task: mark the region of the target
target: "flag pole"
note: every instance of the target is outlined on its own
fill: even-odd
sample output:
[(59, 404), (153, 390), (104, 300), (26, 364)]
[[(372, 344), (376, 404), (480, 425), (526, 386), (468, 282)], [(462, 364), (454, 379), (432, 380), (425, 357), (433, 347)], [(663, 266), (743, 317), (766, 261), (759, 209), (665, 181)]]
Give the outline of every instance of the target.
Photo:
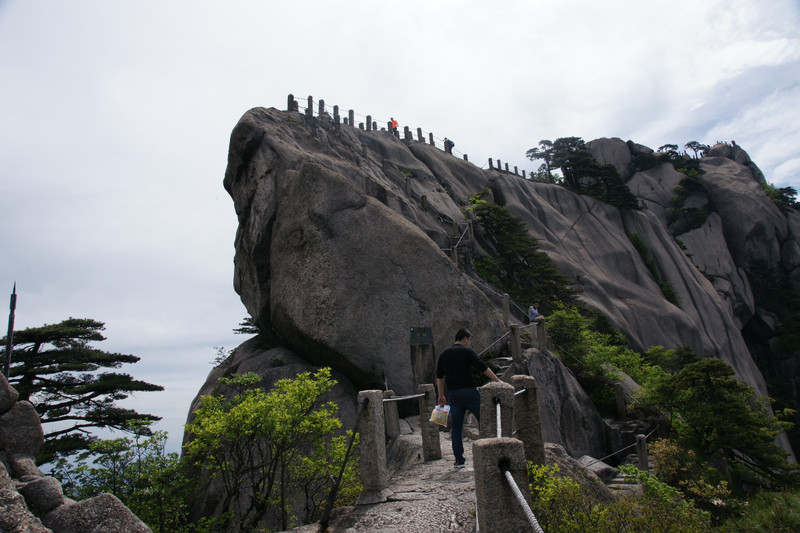
[(14, 284), (12, 293), (10, 299), (10, 311), (8, 323), (8, 329), (6, 349), (4, 369), (4, 375), (7, 380), (9, 378), (11, 354), (13, 342), (13, 337), (16, 301), (17, 296), (16, 293), (16, 281)]

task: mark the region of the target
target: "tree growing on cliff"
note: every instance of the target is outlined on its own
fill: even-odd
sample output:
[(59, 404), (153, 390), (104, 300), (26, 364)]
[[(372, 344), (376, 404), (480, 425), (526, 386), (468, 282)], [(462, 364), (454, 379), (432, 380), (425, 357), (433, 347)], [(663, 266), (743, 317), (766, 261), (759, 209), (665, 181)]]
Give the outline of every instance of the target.
[(118, 407), (117, 402), (136, 392), (164, 390), (161, 386), (134, 379), (128, 374), (100, 370), (138, 362), (140, 358), (133, 355), (106, 352), (92, 347), (89, 343), (105, 340), (101, 332), (105, 329), (104, 323), (89, 319), (70, 318), (59, 323), (14, 332), (9, 381), (19, 393), (20, 399), (29, 401), (35, 406), (45, 430), (45, 443), (37, 459), (41, 463), (51, 462), (57, 455), (67, 456), (88, 448), (90, 443), (98, 439), (89, 432), (93, 428), (106, 428), (129, 431), (133, 420), (159, 421), (159, 416), (139, 413), (131, 409)]
[[(207, 471), (223, 485), (222, 512), (233, 516), (230, 526), (237, 530), (250, 531), (266, 520), (271, 524), (279, 524), (284, 531), (296, 515), (297, 509), (316, 510), (320, 502), (313, 500), (328, 492), (331, 487), (333, 468), (342, 465), (345, 436), (333, 436), (342, 426), (336, 415), (337, 407), (333, 402), (321, 402), (321, 396), (331, 390), (335, 384), (329, 368), (323, 368), (312, 374), (307, 372), (290, 379), (279, 380), (269, 392), (257, 385), (261, 381), (258, 375), (250, 373), (220, 379), (221, 383), (237, 392), (230, 398), (221, 394), (203, 397), (199, 409), (193, 413), (194, 418), (185, 428), (190, 441), (185, 445), (186, 458)], [(357, 475), (357, 465), (350, 464), (349, 474), (351, 479)], [(297, 501), (297, 496), (311, 497), (312, 501)]]
[(797, 468), (788, 464), (787, 455), (776, 443), (775, 439), (782, 429), (788, 429), (790, 424), (782, 422), (768, 412), (769, 398), (758, 398), (752, 388), (735, 378), (733, 369), (723, 361), (713, 358), (704, 358), (688, 364), (673, 374), (667, 374), (647, 389), (641, 400), (670, 415), (676, 441), (688, 449), (696, 450), (703, 458), (717, 464), (725, 463), (735, 484), (748, 483), (768, 487), (798, 484)]

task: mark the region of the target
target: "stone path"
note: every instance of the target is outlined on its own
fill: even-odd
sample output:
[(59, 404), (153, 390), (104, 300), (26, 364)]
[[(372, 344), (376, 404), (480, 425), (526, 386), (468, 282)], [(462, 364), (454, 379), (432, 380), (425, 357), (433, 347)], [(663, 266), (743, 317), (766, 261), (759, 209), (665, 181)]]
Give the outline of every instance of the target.
[[(443, 459), (425, 463), (419, 462), (395, 472), (390, 478), (389, 485), (392, 495), (383, 503), (334, 509), (328, 529), (329, 533), (354, 533), (359, 532), (382, 533), (412, 533), (475, 532), (475, 500), (474, 471), (472, 465), (472, 439), (478, 436), (475, 428), (465, 427), (464, 445), (467, 462), (464, 468), (455, 468), (449, 432), (439, 432)], [(315, 533), (320, 530), (318, 523), (291, 530), (295, 533)], [(405, 435), (401, 437), (410, 440), (413, 446), (419, 432), (414, 435)], [(421, 454), (421, 439), (418, 446)]]

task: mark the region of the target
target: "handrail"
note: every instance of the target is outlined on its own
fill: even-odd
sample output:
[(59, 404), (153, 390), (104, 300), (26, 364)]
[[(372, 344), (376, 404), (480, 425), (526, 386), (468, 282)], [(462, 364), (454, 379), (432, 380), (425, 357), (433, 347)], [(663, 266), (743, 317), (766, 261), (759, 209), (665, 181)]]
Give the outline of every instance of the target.
[(395, 396), (388, 398), (384, 398), (383, 401), (385, 403), (402, 401), (403, 400), (424, 397), (425, 395), (424, 393), (415, 394), (404, 396)]
[[(607, 459), (637, 445), (637, 443), (633, 443), (602, 458), (597, 459), (583, 466), (587, 468), (599, 462), (605, 461)], [(657, 429), (657, 427), (652, 430), (646, 436), (645, 434), (645, 439), (648, 439)]]
[(526, 517), (536, 533), (544, 533), (533, 512), (530, 508), (517, 484), (508, 468), (508, 464), (502, 463), (500, 467), (503, 472), (506, 479), (515, 496), (517, 501), (520, 505), (525, 513)]
[[(292, 111), (302, 112), (311, 116), (315, 116), (315, 110), (313, 106), (310, 106), (301, 104), (302, 100), (297, 98), (290, 94), (291, 98), (296, 109), (289, 109)], [(320, 115), (318, 110), (316, 110), (316, 114), (317, 118), (324, 118), (326, 114), (329, 119), (333, 120), (331, 117), (335, 114), (327, 110), (340, 107), (342, 107), (319, 99), (318, 98), (317, 103), (324, 102), (324, 114)], [(351, 109), (349, 111), (355, 116), (366, 119), (369, 118), (372, 123), (376, 125), (379, 124), (387, 125), (389, 121), (387, 120), (379, 120), (369, 115), (365, 115), (358, 113)], [(434, 132), (427, 132), (418, 127), (416, 132), (420, 137), (423, 132), (431, 139), (431, 142), (437, 141), (443, 145), (446, 138), (440, 138), (432, 133)], [(496, 170), (502, 173), (508, 173), (527, 180), (524, 174), (524, 169), (522, 177), (515, 172), (505, 171), (499, 167), (499, 159), (497, 167), (492, 165), (491, 169)], [(466, 159), (466, 154), (451, 146), (450, 151), (451, 154), (459, 154)], [(534, 171), (530, 171), (530, 175), (534, 176)], [(352, 127), (356, 127), (353, 123), (348, 125)], [(394, 134), (394, 132), (388, 130), (388, 133)], [(491, 160), (488, 158), (484, 165)], [(311, 98), (313, 97), (309, 96), (309, 103)], [(480, 168), (483, 169), (483, 164)]]

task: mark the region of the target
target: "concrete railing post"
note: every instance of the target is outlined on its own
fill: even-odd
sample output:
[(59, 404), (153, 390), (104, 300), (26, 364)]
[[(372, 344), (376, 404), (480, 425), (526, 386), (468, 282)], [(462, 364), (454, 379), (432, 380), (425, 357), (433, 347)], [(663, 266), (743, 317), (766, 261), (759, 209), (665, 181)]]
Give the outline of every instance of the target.
[(338, 105), (334, 105), (333, 108), (334, 118), (334, 122), (337, 128), (339, 127), (341, 121), (339, 113), (339, 109)]
[(489, 169), (492, 170), (494, 168), (493, 165), (493, 160), (494, 159), (490, 158), (488, 160), (489, 165)]
[(313, 97), (309, 95), (307, 101), (306, 116), (309, 118), (313, 117)]
[(429, 142), (431, 146), (435, 146), (434, 138), (433, 133), (429, 133)]
[(322, 118), (325, 114), (325, 104), (323, 99), (318, 100), (318, 116)]
[(638, 434), (636, 437), (636, 445), (638, 462), (638, 466), (639, 470), (644, 471), (649, 471), (649, 460), (647, 448), (647, 443), (646, 436), (642, 434)]
[[(389, 402), (383, 402), (385, 423), (386, 436), (390, 439), (397, 437), (400, 433), (400, 428), (398, 408), (396, 400)], [(395, 395), (393, 390), (383, 391), (383, 398), (386, 399), (391, 398)]]
[(418, 127), (417, 130), (417, 137), (419, 142), (424, 142), (424, 138), (423, 136), (422, 129)]
[(368, 390), (358, 392), (358, 401), (360, 405), (366, 399), (367, 403), (363, 411), (360, 429), (360, 465), (363, 490), (357, 501), (357, 505), (370, 504), (386, 501), (391, 492), (388, 488), (388, 478), (386, 462), (385, 431), (383, 400), (383, 391), (377, 390)]
[(355, 125), (354, 118), (354, 110), (350, 109), (348, 112), (348, 122), (350, 126), (354, 126)]
[(512, 437), (514, 415), (513, 411), (514, 403), (514, 389), (510, 384), (502, 382), (494, 382), (492, 381), (481, 387), (480, 428), (480, 438), (493, 438), (498, 436), (497, 427), (497, 409), (495, 400), (498, 399), (501, 409), (501, 414), (500, 418), (501, 430), (500, 436), (505, 437)]
[(372, 120), (371, 115), (367, 115), (366, 118), (366, 131), (372, 131)]
[(288, 96), (287, 105), (287, 111), (294, 111), (295, 109), (295, 103), (294, 99), (293, 94), (289, 94)]
[(526, 505), (530, 506), (530, 492), (528, 488), (528, 480), (527, 467), (522, 442), (512, 438), (489, 438), (477, 440), (473, 444), (473, 454), (478, 530), (482, 532), (511, 532), (532, 531), (525, 513), (508, 482), (501, 467), (507, 469), (526, 500)]
[(523, 442), (525, 456), (527, 460), (541, 465), (545, 464), (544, 441), (542, 433), (540, 413), (538, 403), (538, 391), (535, 378), (527, 375), (516, 375), (511, 378), (511, 383), (516, 391), (525, 390), (520, 394), (514, 394), (514, 416), (516, 428), (516, 436)]
[(420, 424), (422, 437), (423, 457), (424, 461), (438, 460), (442, 458), (442, 454), (440, 442), (440, 434), (439, 425), (429, 421), (430, 416), (436, 404), (437, 400), (435, 388), (433, 384), (422, 384), (418, 386), (418, 393), (425, 395), (419, 398), (420, 420)]
[(405, 125), (404, 130), (404, 140), (413, 140), (413, 137), (409, 127)]
[(463, 154), (463, 159), (464, 161), (468, 161), (468, 156), (467, 154)]

